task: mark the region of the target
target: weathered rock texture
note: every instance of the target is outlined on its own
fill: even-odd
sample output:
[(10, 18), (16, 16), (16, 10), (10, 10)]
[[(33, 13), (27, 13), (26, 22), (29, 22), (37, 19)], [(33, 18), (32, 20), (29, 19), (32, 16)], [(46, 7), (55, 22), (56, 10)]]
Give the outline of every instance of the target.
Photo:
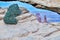
[(5, 13), (5, 9), (0, 8), (2, 9), (0, 9), (0, 14), (4, 14)]
[(7, 24), (17, 24), (18, 21), (15, 17), (19, 16), (21, 13), (22, 12), (19, 8), (17, 4), (12, 4), (14, 5), (11, 5), (8, 9), (4, 18), (4, 22)]
[[(0, 20), (0, 40), (58, 40), (59, 39), (60, 40), (60, 23), (39, 23), (36, 18), (36, 16), (31, 13), (27, 12), (28, 13), (24, 13), (16, 17), (16, 18), (18, 21), (19, 22), (15, 25), (11, 25), (5, 24), (3, 20)], [(2, 17), (2, 15), (0, 15), (1, 17)], [(3, 18), (4, 16), (3, 14)]]
[[(55, 40), (59, 39), (60, 35), (60, 24), (59, 26), (60, 23), (39, 23), (36, 18), (36, 16), (30, 13), (22, 13), (24, 14), (19, 15), (21, 16), (15, 17), (19, 20), (17, 25), (8, 25), (4, 24), (4, 23), (1, 19), (0, 24), (0, 33), (1, 37), (0, 35), (0, 40), (53, 40), (57, 39)], [(3, 31), (4, 32), (1, 31), (2, 29)]]
[[(59, 15), (60, 13), (60, 1), (58, 0), (20, 0), (20, 1), (28, 3), (32, 5), (37, 8), (39, 8), (42, 9), (40, 8), (53, 11), (58, 13)], [(58, 1), (59, 1), (59, 2), (58, 3)]]
[(31, 2), (43, 5), (50, 7), (60, 7), (60, 0), (20, 0), (18, 1), (23, 1), (33, 3)]
[(26, 8), (22, 7), (18, 8), (21, 10), (22, 10), (22, 15), (24, 13), (28, 13), (29, 12)]

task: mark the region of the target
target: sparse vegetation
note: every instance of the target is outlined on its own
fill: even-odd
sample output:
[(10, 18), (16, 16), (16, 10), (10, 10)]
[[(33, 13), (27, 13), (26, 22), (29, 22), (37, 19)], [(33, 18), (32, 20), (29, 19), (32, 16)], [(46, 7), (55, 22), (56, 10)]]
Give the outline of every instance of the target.
[(16, 17), (20, 15), (22, 11), (20, 10), (17, 4), (14, 4), (9, 7), (7, 12), (4, 18), (4, 22), (7, 24), (17, 24), (18, 19), (17, 21)]

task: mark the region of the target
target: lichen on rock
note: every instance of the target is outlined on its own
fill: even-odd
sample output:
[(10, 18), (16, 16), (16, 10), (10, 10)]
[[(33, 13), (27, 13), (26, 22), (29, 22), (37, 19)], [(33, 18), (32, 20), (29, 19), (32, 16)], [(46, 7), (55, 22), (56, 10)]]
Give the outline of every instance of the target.
[(18, 20), (17, 21), (16, 17), (19, 16), (22, 12), (19, 8), (17, 4), (14, 4), (10, 6), (7, 11), (5, 16), (4, 17), (4, 22), (7, 24), (17, 24)]

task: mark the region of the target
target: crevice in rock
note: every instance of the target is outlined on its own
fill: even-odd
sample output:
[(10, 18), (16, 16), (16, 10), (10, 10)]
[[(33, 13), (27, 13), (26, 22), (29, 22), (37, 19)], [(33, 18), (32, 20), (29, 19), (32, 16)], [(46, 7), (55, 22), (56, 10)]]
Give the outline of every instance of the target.
[(26, 19), (32, 16), (32, 14), (30, 15), (25, 17), (20, 20), (22, 20)]
[(24, 37), (28, 36), (30, 32), (28, 32), (21, 35), (19, 34), (18, 33), (18, 37)]
[(37, 30), (32, 32), (33, 33), (35, 33), (39, 31), (39, 27)]
[(51, 35), (56, 32), (60, 31), (60, 29), (59, 29), (57, 30), (56, 30), (44, 36), (45, 37), (47, 37)]

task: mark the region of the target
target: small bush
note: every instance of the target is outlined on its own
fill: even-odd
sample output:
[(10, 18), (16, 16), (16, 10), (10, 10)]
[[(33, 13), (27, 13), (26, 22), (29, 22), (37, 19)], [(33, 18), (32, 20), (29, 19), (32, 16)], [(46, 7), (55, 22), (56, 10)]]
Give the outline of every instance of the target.
[(17, 24), (18, 21), (17, 21), (16, 17), (20, 15), (21, 15), (22, 12), (19, 8), (17, 4), (15, 4), (11, 5), (8, 9), (8, 11), (7, 11), (5, 16), (4, 17), (4, 22), (7, 24)]

